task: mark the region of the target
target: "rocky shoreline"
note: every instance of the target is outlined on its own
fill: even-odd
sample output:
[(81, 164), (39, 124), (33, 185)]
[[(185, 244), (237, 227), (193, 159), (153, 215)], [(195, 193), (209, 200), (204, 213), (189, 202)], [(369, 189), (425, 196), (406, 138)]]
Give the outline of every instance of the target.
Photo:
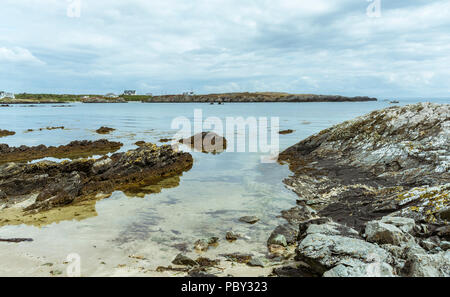
[(268, 240), (269, 250), (278, 247), (296, 247), (295, 260), (302, 264), (291, 269), (296, 274), (308, 273), (320, 276), (450, 276), (450, 227), (448, 223), (450, 216), (450, 104), (421, 103), (413, 105), (383, 109), (327, 129), (300, 142), (280, 154), (279, 161), (288, 163), (294, 175), (285, 180), (286, 185), (299, 196), (296, 207), (281, 214), (289, 223), (278, 227)]
[[(267, 252), (253, 254), (244, 252), (237, 245), (225, 253), (206, 256), (207, 251), (244, 239), (245, 235), (230, 230), (214, 237), (200, 239), (178, 250), (182, 253), (173, 258), (172, 265), (156, 267), (156, 273), (182, 274), (193, 277), (223, 275), (223, 266), (237, 266), (266, 275), (303, 277), (394, 276), (450, 276), (450, 209), (449, 204), (450, 182), (450, 105), (422, 103), (403, 107), (392, 107), (374, 112), (329, 128), (298, 143), (280, 154), (279, 162), (288, 163), (293, 175), (284, 181), (287, 187), (298, 194), (297, 206), (281, 213), (286, 223), (275, 228), (267, 240)], [(138, 196), (143, 193), (155, 193), (153, 186), (181, 175), (192, 168), (193, 159), (190, 153), (178, 152), (176, 148), (168, 145), (159, 146), (141, 141), (136, 143), (137, 149), (93, 159), (77, 159), (72, 161), (24, 163), (28, 161), (51, 156), (59, 158), (79, 158), (77, 154), (99, 148), (120, 148), (122, 144), (101, 140), (97, 142), (76, 142), (60, 147), (12, 147), (0, 145), (0, 156), (5, 159), (0, 162), (0, 225), (30, 224), (38, 226), (56, 214), (54, 221), (66, 220), (64, 211), (72, 206), (86, 207), (89, 212), (95, 212), (95, 201), (109, 197), (115, 190)], [(227, 140), (217, 135), (204, 133), (177, 141), (201, 152), (217, 153), (226, 148)], [(250, 225), (260, 223), (257, 216), (243, 216), (237, 222)], [(69, 214), (69, 220), (79, 215), (87, 217), (93, 215), (76, 210)], [(11, 238), (0, 241), (16, 243), (30, 240)], [(184, 253), (190, 250), (198, 256), (190, 258)], [(133, 259), (145, 261), (142, 256)]]
[(32, 164), (20, 163), (6, 163), (0, 166), (0, 209), (7, 209), (22, 202), (24, 215), (31, 214), (83, 201), (106, 196), (117, 190), (125, 192), (139, 191), (149, 185), (154, 185), (167, 178), (180, 175), (192, 167), (193, 161), (191, 154), (174, 151), (172, 147), (167, 145), (159, 147), (150, 143), (146, 143), (137, 149), (122, 153), (118, 153), (97, 159), (79, 159), (72, 161), (54, 162), (44, 161)]

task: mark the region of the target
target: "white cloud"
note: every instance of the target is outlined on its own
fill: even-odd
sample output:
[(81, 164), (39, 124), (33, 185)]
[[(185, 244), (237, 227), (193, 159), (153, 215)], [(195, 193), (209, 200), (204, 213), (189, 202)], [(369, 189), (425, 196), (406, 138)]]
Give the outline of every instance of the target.
[(43, 62), (34, 56), (29, 50), (22, 48), (18, 47), (12, 48), (0, 47), (0, 61), (5, 62), (22, 63), (43, 64), (45, 63)]
[(361, 0), (283, 0), (279, 1), (263, 0), (151, 0), (82, 0), (81, 18), (69, 18), (66, 14), (67, 2), (60, 0), (4, 0), (0, 25), (0, 60), (31, 66), (40, 64), (39, 70), (22, 68), (15, 71), (13, 76), (0, 73), (0, 83), (14, 85), (21, 91), (55, 91), (47, 87), (57, 85), (63, 90), (78, 90), (82, 92), (106, 92), (110, 89), (125, 88), (138, 89), (142, 92), (177, 92), (192, 88), (197, 92), (241, 91), (281, 91), (315, 93), (337, 93), (345, 95), (398, 96), (421, 96), (425, 94), (449, 95), (450, 66), (450, 2), (435, 0), (382, 1), (382, 18), (367, 18), (366, 11), (368, 2)]

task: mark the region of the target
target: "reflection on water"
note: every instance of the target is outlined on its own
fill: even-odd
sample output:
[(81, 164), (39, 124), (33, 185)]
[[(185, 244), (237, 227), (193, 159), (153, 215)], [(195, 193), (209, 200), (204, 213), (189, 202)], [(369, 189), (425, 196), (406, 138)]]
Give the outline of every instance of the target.
[(123, 190), (123, 193), (127, 196), (132, 198), (137, 197), (144, 198), (147, 196), (146, 195), (162, 193), (160, 192), (164, 189), (168, 189), (177, 187), (180, 183), (180, 176), (175, 176), (164, 179), (156, 184), (154, 184), (138, 187), (129, 187), (125, 190)]
[[(98, 195), (85, 197), (82, 201), (78, 201), (67, 206), (55, 208), (49, 210), (36, 213), (32, 211), (28, 212), (22, 211), (23, 206), (32, 204), (37, 197), (34, 196), (14, 207), (6, 208), (0, 211), (0, 227), (7, 225), (28, 225), (40, 227), (63, 221), (79, 221), (97, 216), (96, 205), (98, 201), (109, 198), (112, 194), (96, 194)], [(179, 186), (180, 182), (180, 176), (173, 176), (162, 180), (155, 184), (139, 186), (130, 186), (125, 190), (117, 193), (122, 193), (129, 198), (144, 198), (148, 195), (161, 193), (162, 189), (169, 189)]]
[[(52, 209), (44, 212), (25, 214), (20, 208), (10, 208), (1, 210), (0, 226), (11, 225), (20, 225), (24, 224), (26, 225), (40, 227), (69, 220), (79, 221), (97, 216), (98, 215), (95, 206), (98, 199), (92, 199), (84, 201), (65, 207)], [(108, 197), (97, 197), (99, 199)]]

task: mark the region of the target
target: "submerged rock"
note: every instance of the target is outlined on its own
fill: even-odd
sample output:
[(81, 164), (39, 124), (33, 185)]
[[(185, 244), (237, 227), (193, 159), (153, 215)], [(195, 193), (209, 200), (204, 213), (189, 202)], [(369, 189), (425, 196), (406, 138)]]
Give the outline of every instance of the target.
[[(49, 131), (56, 130), (63, 130), (66, 128), (63, 126), (56, 126), (58, 127), (53, 127), (39, 128), (38, 131), (49, 130)], [(32, 129), (27, 129), (26, 132), (33, 132), (36, 130)]]
[(18, 243), (25, 242), (32, 242), (33, 240), (34, 239), (28, 238), (19, 238), (5, 239), (1, 239), (0, 237), (0, 242)]
[(108, 134), (116, 130), (117, 129), (102, 126), (102, 127), (96, 130), (96, 133), (101, 134)]
[(11, 136), (17, 134), (14, 131), (2, 130), (0, 128), (0, 137)]
[(158, 141), (162, 143), (167, 143), (173, 141), (173, 139), (169, 138), (162, 138)]

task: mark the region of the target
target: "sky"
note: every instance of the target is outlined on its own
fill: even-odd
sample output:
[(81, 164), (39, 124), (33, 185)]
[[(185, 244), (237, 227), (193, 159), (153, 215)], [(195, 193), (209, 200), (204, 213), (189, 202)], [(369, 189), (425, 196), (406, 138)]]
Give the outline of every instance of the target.
[(41, 0), (2, 0), (0, 6), (0, 90), (16, 92), (87, 94), (121, 93), (126, 89), (135, 89), (141, 94), (170, 94), (193, 91), (199, 94), (226, 92), (263, 91), (344, 95), (348, 96), (399, 97), (450, 97), (450, 0), (296, 0)]

